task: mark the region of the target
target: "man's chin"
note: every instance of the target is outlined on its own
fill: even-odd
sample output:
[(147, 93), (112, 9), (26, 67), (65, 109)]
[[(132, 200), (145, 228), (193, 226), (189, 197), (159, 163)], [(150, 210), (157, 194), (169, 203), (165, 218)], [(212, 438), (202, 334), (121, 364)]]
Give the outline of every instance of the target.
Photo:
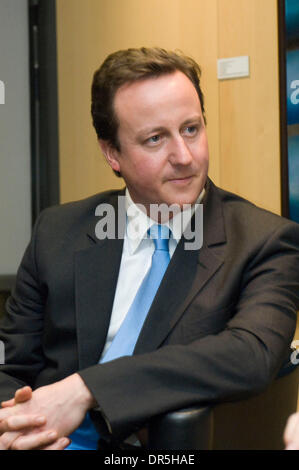
[(186, 205), (194, 205), (197, 201), (202, 191), (204, 186), (203, 182), (200, 178), (196, 177), (192, 177), (189, 182), (185, 183), (177, 182), (170, 181), (168, 185), (168, 191), (166, 197), (168, 205), (174, 204), (179, 205), (182, 211)]

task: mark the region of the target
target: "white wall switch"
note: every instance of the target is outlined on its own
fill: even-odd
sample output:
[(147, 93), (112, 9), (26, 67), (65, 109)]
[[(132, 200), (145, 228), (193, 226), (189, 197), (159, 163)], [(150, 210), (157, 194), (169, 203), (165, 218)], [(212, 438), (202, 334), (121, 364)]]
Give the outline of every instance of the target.
[(217, 62), (218, 80), (222, 80), (234, 78), (245, 77), (249, 76), (249, 56), (238, 56), (240, 57), (235, 57), (222, 59), (218, 59)]

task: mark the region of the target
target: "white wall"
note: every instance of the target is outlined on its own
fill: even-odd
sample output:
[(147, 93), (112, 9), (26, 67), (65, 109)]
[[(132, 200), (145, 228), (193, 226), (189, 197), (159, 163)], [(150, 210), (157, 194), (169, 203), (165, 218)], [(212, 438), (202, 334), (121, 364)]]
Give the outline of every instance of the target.
[(5, 103), (0, 105), (0, 275), (15, 274), (25, 248), (30, 238), (31, 224), (30, 126), (29, 77), (29, 46), (27, 0), (0, 0), (0, 80), (4, 83), (5, 91)]

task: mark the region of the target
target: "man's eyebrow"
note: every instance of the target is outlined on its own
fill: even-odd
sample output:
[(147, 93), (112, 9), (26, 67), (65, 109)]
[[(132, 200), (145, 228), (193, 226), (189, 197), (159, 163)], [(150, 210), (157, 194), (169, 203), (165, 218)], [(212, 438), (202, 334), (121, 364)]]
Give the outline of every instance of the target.
[(182, 126), (184, 126), (191, 123), (200, 122), (202, 121), (202, 116), (200, 115), (195, 115), (185, 120), (181, 125)]

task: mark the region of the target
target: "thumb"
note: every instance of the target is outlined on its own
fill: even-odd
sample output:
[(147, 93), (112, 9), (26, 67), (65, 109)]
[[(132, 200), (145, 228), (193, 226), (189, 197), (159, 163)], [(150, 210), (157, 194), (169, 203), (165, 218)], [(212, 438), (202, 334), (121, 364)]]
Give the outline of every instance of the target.
[(9, 400), (5, 401), (4, 400), (1, 404), (2, 408), (9, 407), (16, 405), (17, 403), (21, 403), (29, 400), (32, 396), (32, 391), (31, 387), (27, 386), (25, 386), (15, 392), (15, 397)]
[(25, 402), (31, 399), (32, 395), (32, 391), (31, 387), (27, 386), (17, 390), (14, 398), (15, 404)]

